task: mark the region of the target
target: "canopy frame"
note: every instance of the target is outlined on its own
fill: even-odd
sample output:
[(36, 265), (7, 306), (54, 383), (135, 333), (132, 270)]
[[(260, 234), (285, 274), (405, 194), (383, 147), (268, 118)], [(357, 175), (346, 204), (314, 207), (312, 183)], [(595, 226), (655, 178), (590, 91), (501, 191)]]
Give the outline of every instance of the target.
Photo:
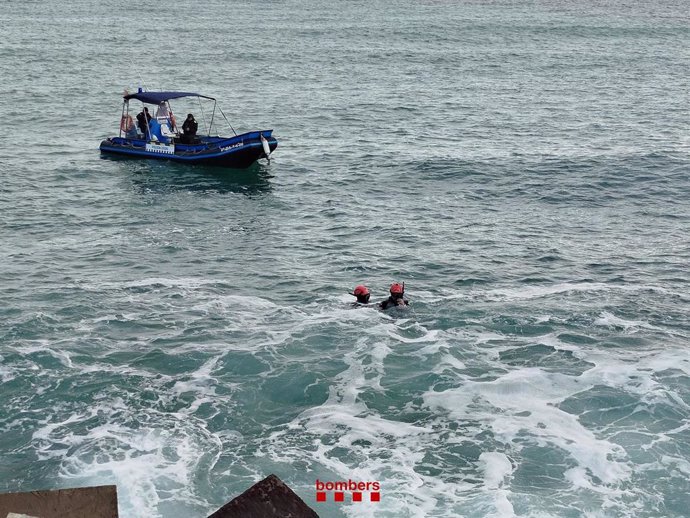
[[(170, 112), (173, 113), (168, 100), (189, 97), (194, 97), (198, 98), (202, 121), (209, 137), (210, 138), (217, 104), (216, 98), (193, 92), (169, 91), (140, 91), (135, 93), (123, 95), (123, 115), (129, 114), (129, 100), (134, 99), (139, 100), (144, 107), (147, 104), (159, 106), (162, 103), (166, 103)], [(202, 98), (214, 101), (211, 121), (210, 125), (207, 123), (201, 103)], [(146, 133), (144, 137), (147, 141), (151, 141), (151, 132), (147, 119), (146, 122)], [(220, 112), (236, 136), (237, 134), (221, 110)], [(122, 136), (122, 129), (120, 129), (120, 136)]]

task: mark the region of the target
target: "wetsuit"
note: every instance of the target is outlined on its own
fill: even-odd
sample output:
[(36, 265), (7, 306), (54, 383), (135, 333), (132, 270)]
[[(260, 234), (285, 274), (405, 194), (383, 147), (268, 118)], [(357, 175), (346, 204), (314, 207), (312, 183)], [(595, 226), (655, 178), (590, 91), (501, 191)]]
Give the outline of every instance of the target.
[(379, 307), (384, 310), (390, 308), (390, 307), (401, 306), (403, 307), (409, 305), (408, 301), (402, 298), (394, 298), (393, 296), (389, 296), (387, 299), (379, 303)]

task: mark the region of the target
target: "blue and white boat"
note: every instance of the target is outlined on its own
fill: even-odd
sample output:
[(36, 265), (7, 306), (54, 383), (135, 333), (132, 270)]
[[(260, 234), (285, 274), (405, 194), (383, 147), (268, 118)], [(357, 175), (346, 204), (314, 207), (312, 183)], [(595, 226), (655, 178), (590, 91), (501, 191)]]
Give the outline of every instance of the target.
[[(235, 135), (230, 137), (212, 136), (214, 125), (218, 121), (217, 112), (227, 121), (215, 98), (191, 92), (167, 91), (149, 92), (140, 90), (132, 94), (125, 93), (119, 135), (107, 138), (100, 143), (101, 153), (140, 158), (162, 159), (191, 164), (201, 164), (233, 168), (247, 168), (261, 158), (270, 160), (271, 154), (277, 147), (277, 141), (272, 135), (272, 130), (262, 130), (252, 131), (238, 135), (228, 121), (228, 125)], [(176, 120), (170, 105), (171, 99), (198, 98), (201, 124), (192, 116), (194, 123), (192, 130), (181, 122)], [(143, 102), (143, 109), (136, 117), (136, 122), (130, 111), (130, 100), (137, 100)], [(207, 125), (202, 106), (202, 99), (213, 102), (209, 123)], [(156, 113), (149, 113), (147, 105), (152, 105)], [(197, 129), (205, 131), (206, 135), (199, 135)]]

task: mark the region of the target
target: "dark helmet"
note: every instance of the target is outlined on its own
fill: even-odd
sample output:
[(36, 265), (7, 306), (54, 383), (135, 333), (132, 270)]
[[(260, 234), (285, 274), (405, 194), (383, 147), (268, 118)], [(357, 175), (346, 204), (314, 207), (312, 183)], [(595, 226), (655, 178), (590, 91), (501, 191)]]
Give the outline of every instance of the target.
[(391, 285), (390, 290), (391, 295), (402, 295), (404, 294), (404, 290), (402, 285), (398, 283), (395, 283)]

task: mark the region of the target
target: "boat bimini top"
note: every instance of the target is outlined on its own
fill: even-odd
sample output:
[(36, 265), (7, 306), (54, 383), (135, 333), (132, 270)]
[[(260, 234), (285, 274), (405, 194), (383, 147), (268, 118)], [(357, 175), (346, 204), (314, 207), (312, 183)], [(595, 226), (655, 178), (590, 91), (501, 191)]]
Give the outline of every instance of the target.
[(145, 91), (125, 95), (122, 97), (126, 100), (134, 99), (139, 100), (144, 103), (157, 105), (168, 100), (186, 97), (199, 97), (216, 101), (215, 98), (192, 92), (166, 91), (162, 92), (154, 91)]

